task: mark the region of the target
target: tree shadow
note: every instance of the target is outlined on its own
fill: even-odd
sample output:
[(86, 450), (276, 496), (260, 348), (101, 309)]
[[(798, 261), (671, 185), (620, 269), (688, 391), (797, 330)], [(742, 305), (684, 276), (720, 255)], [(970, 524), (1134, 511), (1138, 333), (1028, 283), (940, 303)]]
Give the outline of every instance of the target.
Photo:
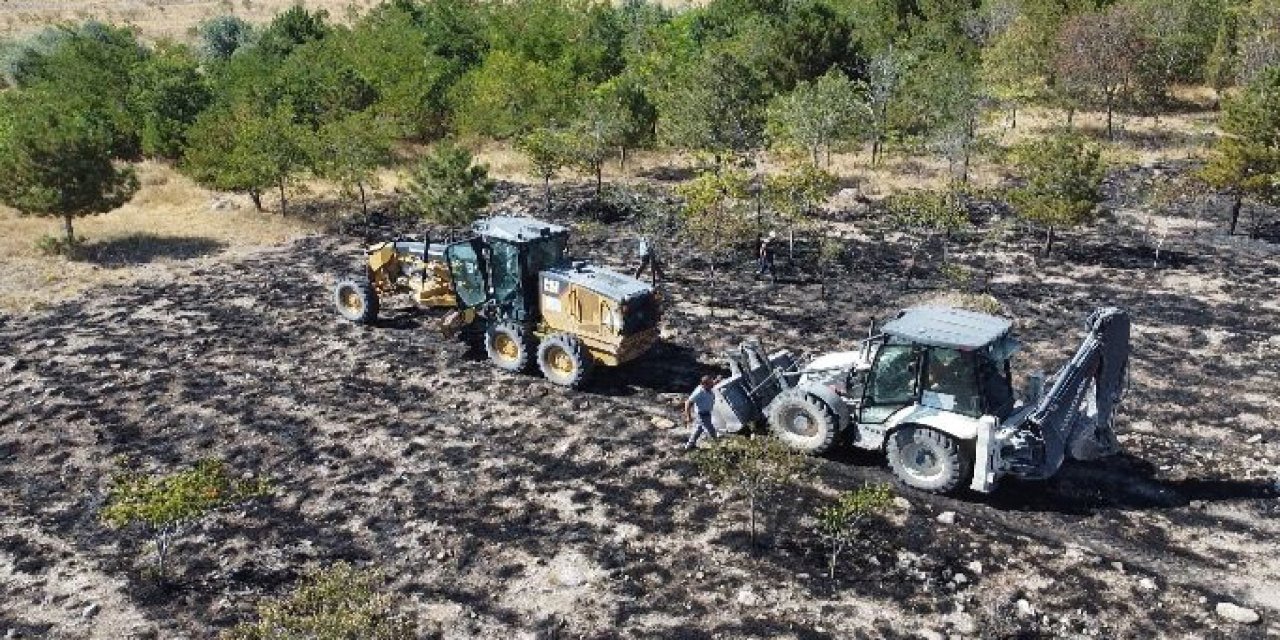
[(227, 244), (210, 238), (196, 237), (168, 237), (145, 233), (136, 233), (124, 237), (91, 243), (83, 248), (82, 260), (109, 268), (120, 268), (149, 263), (160, 260), (188, 260), (210, 255), (221, 251), (226, 248)]

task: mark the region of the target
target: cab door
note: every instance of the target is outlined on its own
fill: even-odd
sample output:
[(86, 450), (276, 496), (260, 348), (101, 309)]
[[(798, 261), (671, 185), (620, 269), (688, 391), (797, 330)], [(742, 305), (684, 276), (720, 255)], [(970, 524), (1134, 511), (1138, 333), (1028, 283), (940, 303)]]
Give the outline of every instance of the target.
[(444, 256), (449, 269), (458, 308), (463, 309), (475, 308), (484, 305), (488, 299), (488, 287), (484, 262), (478, 247), (478, 240), (470, 240), (451, 244), (445, 249)]
[(920, 391), (920, 374), (923, 351), (915, 344), (889, 344), (881, 345), (869, 373), (859, 414), (858, 422), (864, 424), (881, 424), (899, 410), (917, 403)]

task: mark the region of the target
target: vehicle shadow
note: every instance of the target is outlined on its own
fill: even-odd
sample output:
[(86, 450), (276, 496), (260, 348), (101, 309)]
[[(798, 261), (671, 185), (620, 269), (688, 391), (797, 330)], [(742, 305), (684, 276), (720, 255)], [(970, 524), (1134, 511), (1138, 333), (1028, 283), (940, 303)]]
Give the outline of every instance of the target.
[(1105, 509), (1132, 510), (1172, 509), (1219, 501), (1269, 499), (1280, 497), (1280, 489), (1274, 481), (1257, 479), (1241, 480), (1226, 478), (1191, 478), (1172, 480), (1158, 478), (1156, 464), (1127, 455), (1121, 455), (1108, 459), (1089, 462), (1069, 462), (1050, 480), (1036, 482), (1011, 479), (1003, 481), (999, 488), (990, 495), (975, 498), (995, 508), (1010, 511), (1046, 511), (1074, 515), (1091, 515)]

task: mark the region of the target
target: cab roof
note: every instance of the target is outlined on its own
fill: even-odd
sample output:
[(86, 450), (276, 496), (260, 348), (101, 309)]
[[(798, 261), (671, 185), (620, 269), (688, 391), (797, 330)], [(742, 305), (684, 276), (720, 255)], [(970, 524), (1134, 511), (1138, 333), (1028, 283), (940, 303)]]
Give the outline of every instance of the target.
[(925, 345), (964, 350), (978, 350), (1004, 343), (1013, 343), (1010, 333), (1013, 322), (1003, 318), (961, 309), (925, 306), (912, 308), (900, 312), (897, 316), (882, 327), (882, 333), (908, 341)]
[(476, 221), (473, 225), (473, 232), (479, 235), (515, 243), (521, 243), (533, 241), (548, 237), (567, 234), (568, 228), (534, 219), (509, 216), (495, 216)]

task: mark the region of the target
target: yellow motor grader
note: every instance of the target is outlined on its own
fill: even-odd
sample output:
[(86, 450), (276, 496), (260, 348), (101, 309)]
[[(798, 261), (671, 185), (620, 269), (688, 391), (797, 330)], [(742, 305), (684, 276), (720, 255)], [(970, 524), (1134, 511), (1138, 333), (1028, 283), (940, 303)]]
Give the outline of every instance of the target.
[(496, 366), (509, 371), (526, 371), (536, 366), (550, 382), (580, 388), (595, 365), (617, 366), (640, 357), (658, 342), (662, 306), (659, 294), (641, 280), (566, 257), (567, 228), (527, 218), (495, 217), (475, 222), (472, 237), (459, 242), (433, 244), (427, 241), (399, 240), (370, 245), (365, 275), (345, 278), (334, 288), (334, 302), (340, 316), (355, 323), (370, 324), (376, 320), (382, 299), (407, 293), (419, 307), (451, 309), (440, 325), (447, 335), (476, 322), (483, 329), (485, 350)]

